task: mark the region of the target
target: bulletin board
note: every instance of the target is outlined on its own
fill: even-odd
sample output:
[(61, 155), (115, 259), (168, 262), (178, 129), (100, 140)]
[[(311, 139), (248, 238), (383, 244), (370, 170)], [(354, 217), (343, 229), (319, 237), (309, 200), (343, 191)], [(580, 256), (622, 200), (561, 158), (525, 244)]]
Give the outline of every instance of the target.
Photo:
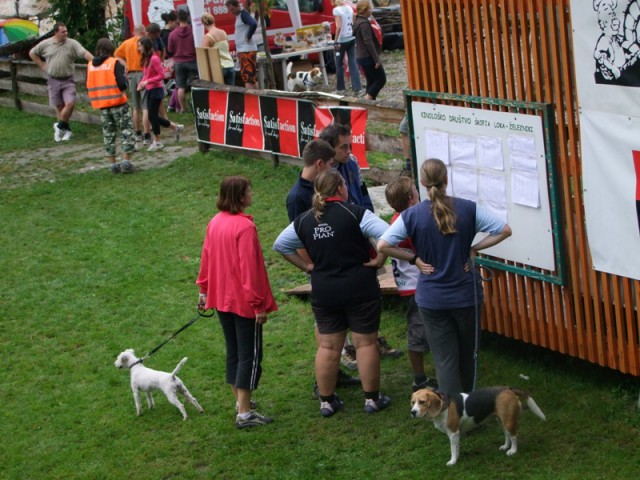
[[(552, 114), (551, 105), (415, 91), (405, 91), (407, 102), (415, 171), (419, 172), (423, 162), (430, 158), (439, 158), (447, 165), (449, 177), (447, 195), (470, 199), (509, 224), (513, 232), (512, 236), (495, 246), (482, 251), (483, 256), (476, 260), (479, 264), (502, 269), (533, 277), (556, 284), (565, 284), (564, 256), (554, 161), (554, 147), (551, 124)], [(418, 184), (421, 199), (426, 198), (426, 189)]]

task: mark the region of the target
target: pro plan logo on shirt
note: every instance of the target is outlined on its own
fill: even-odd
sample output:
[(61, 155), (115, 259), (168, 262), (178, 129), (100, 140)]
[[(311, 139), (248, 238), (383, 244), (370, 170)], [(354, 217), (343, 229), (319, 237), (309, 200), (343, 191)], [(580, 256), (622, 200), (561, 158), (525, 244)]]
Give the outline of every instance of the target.
[(314, 228), (313, 239), (316, 240), (322, 239), (329, 238), (333, 237), (335, 233), (333, 229), (329, 224), (323, 223)]

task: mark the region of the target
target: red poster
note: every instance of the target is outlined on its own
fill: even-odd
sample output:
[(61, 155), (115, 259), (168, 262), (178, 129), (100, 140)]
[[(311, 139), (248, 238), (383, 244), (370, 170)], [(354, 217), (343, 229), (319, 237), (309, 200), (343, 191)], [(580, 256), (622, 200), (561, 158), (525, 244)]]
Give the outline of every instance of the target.
[(209, 139), (211, 143), (224, 144), (225, 140), (226, 122), (227, 114), (228, 92), (211, 90), (209, 92), (208, 105), (209, 107), (206, 116), (209, 120)]
[(253, 95), (244, 95), (244, 111), (242, 121), (243, 125), (242, 146), (245, 148), (256, 150), (264, 150), (264, 139), (262, 130), (262, 126), (260, 104), (260, 97)]
[(300, 157), (301, 153), (299, 149), (298, 136), (297, 101), (292, 99), (278, 98), (277, 103), (279, 137), (280, 153), (291, 156)]

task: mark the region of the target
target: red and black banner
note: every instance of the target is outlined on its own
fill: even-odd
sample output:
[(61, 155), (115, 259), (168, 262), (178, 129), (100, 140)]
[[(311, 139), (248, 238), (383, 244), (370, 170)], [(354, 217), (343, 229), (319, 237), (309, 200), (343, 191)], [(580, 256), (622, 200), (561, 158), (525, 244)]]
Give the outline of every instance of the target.
[(312, 101), (268, 96), (258, 96), (249, 94), (194, 88), (192, 94), (198, 140), (203, 142), (247, 149), (265, 151), (291, 156), (300, 157), (305, 145), (311, 140), (317, 137), (320, 130), (334, 121), (351, 125), (353, 137), (352, 150), (363, 169), (368, 167), (364, 142), (367, 114), (366, 110), (361, 108), (344, 107), (317, 108)]
[(367, 111), (359, 107), (319, 107), (315, 110), (316, 126), (318, 131), (334, 122), (351, 126), (352, 140), (352, 154), (356, 157), (361, 168), (369, 168), (366, 156), (365, 133), (366, 129)]

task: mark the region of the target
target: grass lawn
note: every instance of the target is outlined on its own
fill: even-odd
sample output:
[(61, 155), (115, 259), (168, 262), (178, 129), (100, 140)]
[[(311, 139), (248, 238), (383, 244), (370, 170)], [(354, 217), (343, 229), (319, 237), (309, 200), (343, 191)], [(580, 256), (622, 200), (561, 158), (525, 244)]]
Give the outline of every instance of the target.
[[(352, 389), (340, 391), (347, 408), (330, 419), (320, 418), (318, 402), (312, 399), (314, 345), (310, 304), (281, 292), (306, 280), (270, 248), (274, 239), (287, 222), (284, 199), (299, 170), (286, 164), (274, 169), (270, 162), (214, 151), (177, 160), (167, 167), (117, 177), (104, 170), (66, 177), (54, 183), (36, 183), (0, 192), (0, 347), (4, 368), (0, 382), (2, 479), (196, 479), (205, 478), (244, 479), (347, 479), (486, 478), (581, 479), (637, 478), (640, 467), (640, 420), (636, 406), (638, 380), (497, 336), (486, 336), (480, 356), (479, 385), (507, 384), (528, 389), (549, 420), (543, 422), (527, 411), (523, 416), (518, 454), (509, 458), (497, 449), (504, 439), (494, 423), (462, 439), (459, 464), (448, 468), (449, 440), (428, 421), (411, 419), (409, 412), (411, 376), (407, 357), (382, 360), (383, 391), (394, 399), (389, 409), (373, 416), (362, 412), (362, 392)], [(216, 318), (200, 319), (147, 361), (148, 367), (171, 371), (184, 355), (190, 358), (179, 375), (206, 411), (200, 416), (190, 404), (185, 406), (190, 417), (186, 422), (162, 394), (155, 394), (156, 409), (136, 418), (128, 371), (117, 370), (112, 363), (120, 351), (132, 347), (142, 356), (194, 316), (197, 297), (196, 278), (205, 226), (215, 211), (215, 197), (222, 177), (240, 173), (252, 179), (255, 203), (248, 212), (255, 216), (273, 289), (280, 308), (265, 325), (264, 375), (255, 396), (262, 412), (276, 417), (274, 424), (245, 432), (235, 429), (233, 397), (224, 382), (224, 340)], [(398, 299), (385, 297), (382, 330), (392, 345), (405, 348), (404, 308)], [(50, 128), (50, 120), (30, 116), (12, 140), (15, 149), (32, 143), (31, 129)]]

